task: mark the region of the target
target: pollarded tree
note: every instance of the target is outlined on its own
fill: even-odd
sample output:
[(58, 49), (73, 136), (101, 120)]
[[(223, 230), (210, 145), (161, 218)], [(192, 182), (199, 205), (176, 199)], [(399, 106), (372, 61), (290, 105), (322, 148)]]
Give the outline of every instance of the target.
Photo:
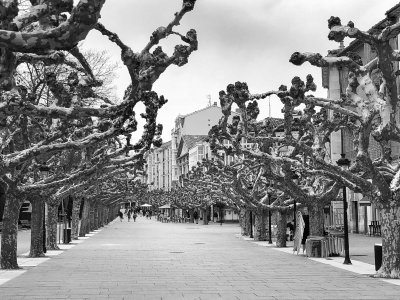
[[(155, 122), (158, 110), (167, 101), (152, 91), (152, 85), (169, 66), (174, 64), (180, 66), (187, 63), (189, 55), (197, 49), (197, 39), (195, 30), (191, 30), (184, 36), (173, 30), (185, 14), (193, 9), (195, 0), (184, 0), (182, 8), (166, 27), (159, 27), (152, 35), (149, 43), (137, 54), (119, 39), (117, 35), (109, 31), (102, 25), (98, 23), (101, 9), (105, 1), (80, 1), (74, 8), (72, 0), (62, 1), (43, 0), (31, 2), (32, 6), (24, 13), (18, 14), (18, 1), (9, 1), (0, 5), (3, 11), (0, 31), (2, 47), (1, 58), (0, 92), (1, 96), (0, 111), (1, 126), (14, 129), (1, 136), (3, 140), (2, 150), (8, 149), (1, 154), (0, 171), (3, 180), (9, 187), (8, 191), (17, 191), (24, 172), (33, 173), (37, 171), (29, 167), (32, 161), (40, 156), (52, 154), (69, 149), (83, 150), (93, 149), (99, 144), (112, 141), (120, 135), (125, 135), (128, 139), (131, 133), (137, 130), (137, 122), (135, 118), (135, 106), (141, 102), (145, 107), (145, 112), (141, 115), (146, 121), (141, 139), (133, 144), (133, 148), (140, 157), (153, 144), (157, 145), (161, 143), (160, 136), (163, 127)], [(96, 79), (89, 65), (76, 48), (76, 44), (85, 38), (88, 32), (94, 28), (107, 36), (121, 48), (123, 61), (131, 76), (131, 83), (121, 104), (100, 108), (89, 105), (82, 100), (88, 98), (104, 99), (95, 94), (95, 88), (102, 83)], [(63, 51), (67, 51), (80, 62), (79, 73), (70, 72), (67, 77), (67, 88), (60, 83), (54, 70), (45, 69), (46, 73), (43, 79), (47, 85), (53, 99), (51, 106), (44, 106), (32, 100), (40, 99), (40, 91), (36, 88), (39, 94), (28, 94), (26, 90), (19, 87), (16, 81), (16, 69), (20, 60), (31, 65), (41, 63), (46, 66), (63, 63), (69, 64)], [(162, 39), (167, 38), (171, 34), (178, 35), (186, 45), (177, 45), (173, 54), (169, 56), (163, 52), (161, 47), (156, 47)], [(7, 214), (5, 221), (13, 225), (5, 226), (4, 235), (16, 237), (15, 216)], [(49, 123), (51, 131), (43, 131), (33, 139), (29, 140), (29, 127), (38, 127), (40, 132), (42, 121)], [(18, 211), (23, 195), (17, 195), (15, 201), (10, 200), (6, 206), (7, 211)], [(16, 263), (5, 267), (10, 268), (17, 267)], [(8, 174), (13, 174), (13, 180), (9, 180)], [(14, 139), (20, 147), (14, 147)], [(8, 248), (16, 248), (15, 243)], [(16, 262), (16, 257), (9, 259)], [(70, 13), (68, 17), (63, 13)], [(8, 260), (5, 254), (4, 259)]]
[[(164, 27), (159, 27), (152, 35), (149, 42), (140, 53), (136, 53), (129, 47), (122, 42), (116, 34), (109, 31), (102, 25), (97, 22), (98, 14), (104, 1), (81, 1), (71, 12), (71, 18), (55, 27), (39, 22), (45, 30), (29, 32), (19, 34), (29, 42), (19, 44), (12, 38), (5, 45), (9, 58), (2, 74), (7, 85), (4, 89), (3, 96), (4, 102), (1, 107), (0, 112), (3, 116), (22, 114), (30, 116), (76, 120), (94, 117), (106, 119), (107, 122), (99, 122), (103, 129), (99, 130), (98, 126), (93, 126), (91, 134), (73, 143), (60, 143), (36, 147), (17, 156), (3, 158), (0, 171), (4, 172), (29, 159), (40, 153), (45, 153), (62, 149), (85, 147), (91, 143), (124, 134), (129, 134), (137, 129), (134, 110), (137, 103), (141, 102), (146, 106), (145, 113), (140, 115), (147, 120), (146, 129), (147, 133), (151, 135), (157, 134), (160, 127), (154, 122), (148, 120), (154, 121), (158, 109), (167, 101), (151, 90), (153, 84), (166, 69), (173, 64), (181, 66), (187, 63), (189, 55), (197, 49), (197, 40), (195, 30), (190, 30), (185, 37), (173, 30), (185, 14), (193, 9), (195, 0), (185, 0), (181, 10), (176, 13), (171, 23)], [(18, 90), (13, 77), (16, 67), (15, 52), (24, 52), (35, 60), (49, 60), (49, 56), (39, 55), (45, 51), (60, 50), (67, 50), (79, 57), (74, 50), (75, 43), (86, 36), (87, 32), (94, 27), (120, 47), (122, 52), (122, 59), (131, 76), (131, 83), (121, 104), (105, 108), (84, 107), (80, 101), (72, 101), (67, 105), (44, 107), (30, 103)], [(40, 18), (32, 13), (27, 15), (22, 22), (16, 15), (17, 7), (10, 11), (9, 19), (11, 24), (21, 25), (21, 31), (30, 22), (49, 18), (54, 15), (59, 19), (57, 13), (52, 6), (48, 4), (52, 1), (43, 1), (45, 8), (35, 3), (31, 10), (36, 13), (40, 13)], [(173, 54), (169, 57), (159, 46), (150, 52), (162, 39), (166, 38), (172, 34), (179, 35), (188, 46), (182, 45), (177, 45)], [(143, 148), (148, 141), (147, 135), (135, 145), (138, 149)], [(69, 6), (56, 7), (62, 12), (71, 10)], [(95, 85), (100, 83), (89, 77), (88, 84)], [(78, 25), (86, 18), (90, 18), (90, 22), (86, 22), (83, 27)], [(63, 56), (56, 53), (51, 58), (56, 60)], [(90, 17), (84, 13), (91, 11), (94, 15)], [(66, 38), (69, 33), (75, 34)], [(5, 36), (12, 32), (4, 32)], [(83, 61), (83, 69), (87, 67)], [(66, 1), (71, 5), (73, 1)], [(157, 139), (156, 143), (161, 142)], [(63, 35), (58, 32), (62, 31)]]
[[(258, 167), (251, 191), (254, 194), (246, 199), (253, 199), (253, 205), (270, 209), (288, 209), (281, 206), (294, 201), (301, 203), (309, 208), (312, 226), (310, 235), (323, 235), (323, 206), (338, 194), (340, 185), (316, 170), (314, 165), (318, 159), (323, 161), (327, 158), (325, 144), (331, 132), (337, 128), (340, 123), (338, 120), (323, 123), (326, 117), (326, 111), (317, 112), (312, 105), (306, 106), (301, 114), (298, 110), (299, 106), (307, 99), (306, 92), (315, 90), (315, 85), (311, 76), (308, 75), (306, 84), (297, 77), (293, 78), (289, 91), (284, 85), (277, 90), (261, 94), (251, 94), (248, 89), (247, 84), (239, 82), (229, 85), (226, 91), (220, 91), (220, 101), (224, 115), (218, 125), (212, 128), (209, 134), (213, 151), (223, 151), (243, 158), (244, 162), (248, 161)], [(271, 95), (276, 95), (282, 101), (285, 118), (283, 124), (271, 124), (267, 122), (258, 122), (256, 118), (259, 113), (258, 101)], [(272, 181), (274, 182), (274, 189), (285, 196), (276, 197), (282, 203), (267, 205), (268, 194), (255, 196), (258, 189), (263, 190), (262, 185), (266, 185)], [(301, 175), (302, 179), (311, 177), (321, 183), (319, 189), (312, 189), (307, 186), (295, 184), (294, 174)], [(233, 117), (230, 125), (228, 121), (233, 104), (237, 105), (241, 111), (240, 116)], [(238, 191), (245, 194), (246, 189), (239, 184)], [(335, 166), (329, 170), (334, 174), (339, 167)], [(343, 183), (339, 176), (335, 175), (333, 179)], [(230, 146), (225, 146), (224, 140), (230, 141)], [(281, 132), (280, 137), (275, 133)], [(299, 118), (294, 118), (295, 114)], [(246, 174), (242, 174), (244, 179)]]
[[(346, 121), (346, 125), (353, 135), (354, 142), (355, 160), (352, 164), (349, 171), (337, 170), (344, 184), (350, 188), (371, 196), (372, 200), (381, 210), (383, 259), (382, 265), (376, 276), (381, 277), (400, 278), (400, 200), (399, 196), (400, 176), (399, 165), (397, 161), (393, 160), (393, 156), (399, 154), (391, 152), (391, 143), (400, 141), (398, 118), (399, 113), (398, 102), (399, 97), (396, 67), (400, 58), (399, 52), (392, 42), (400, 32), (400, 23), (393, 19), (388, 19), (380, 23), (381, 26), (367, 32), (361, 31), (351, 21), (346, 25), (342, 25), (340, 19), (336, 17), (330, 17), (328, 24), (330, 30), (329, 39), (340, 42), (346, 37), (353, 38), (371, 46), (376, 51), (376, 57), (364, 65), (359, 57), (342, 55), (325, 57), (315, 53), (294, 53), (290, 60), (293, 64), (300, 65), (307, 61), (318, 67), (327, 67), (334, 66), (348, 68), (348, 85), (345, 92), (340, 99), (328, 99), (313, 97), (306, 99), (306, 104), (329, 109), (340, 114)], [(371, 137), (381, 146), (381, 153), (379, 157), (373, 160), (370, 155)], [(318, 170), (326, 174), (332, 167), (325, 162), (317, 161)]]

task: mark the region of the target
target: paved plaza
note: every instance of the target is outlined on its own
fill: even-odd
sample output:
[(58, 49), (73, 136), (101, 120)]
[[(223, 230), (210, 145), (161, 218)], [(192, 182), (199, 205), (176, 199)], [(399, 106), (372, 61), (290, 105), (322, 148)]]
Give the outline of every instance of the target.
[[(253, 299), (400, 299), (400, 286), (382, 280), (369, 277), (367, 270), (364, 274), (345, 270), (322, 262), (332, 262), (325, 259), (308, 259), (301, 255), (292, 255), (290, 248), (279, 250), (239, 237), (240, 227), (236, 224), (225, 224), (221, 226), (212, 223), (207, 226), (198, 224), (163, 223), (141, 217), (134, 223), (116, 221), (96, 232), (70, 245), (64, 245), (64, 251), (50, 251), (47, 258), (30, 259), (21, 257), (20, 262), (23, 269), (19, 271), (0, 271), (0, 299)], [(356, 269), (359, 264), (353, 260)]]

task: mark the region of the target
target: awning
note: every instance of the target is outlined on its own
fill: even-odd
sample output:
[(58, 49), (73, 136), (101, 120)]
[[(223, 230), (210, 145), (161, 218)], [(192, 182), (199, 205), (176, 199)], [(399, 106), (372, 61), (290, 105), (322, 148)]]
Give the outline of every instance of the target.
[(167, 205), (164, 205), (158, 208), (163, 209), (167, 209), (171, 208), (170, 204), (165, 204)]
[(149, 207), (153, 205), (147, 204), (142, 204), (144, 205), (139, 205), (143, 207)]

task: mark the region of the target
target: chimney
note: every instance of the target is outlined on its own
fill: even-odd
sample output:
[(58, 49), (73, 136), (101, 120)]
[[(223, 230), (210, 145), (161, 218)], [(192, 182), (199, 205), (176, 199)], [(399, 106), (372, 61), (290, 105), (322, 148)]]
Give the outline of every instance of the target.
[(215, 102), (214, 101), (213, 106), (217, 106), (217, 102)]

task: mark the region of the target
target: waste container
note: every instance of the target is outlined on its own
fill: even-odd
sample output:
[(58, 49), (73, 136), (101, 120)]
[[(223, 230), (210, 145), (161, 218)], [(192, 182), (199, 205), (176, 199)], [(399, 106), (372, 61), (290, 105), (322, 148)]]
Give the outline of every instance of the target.
[(326, 255), (325, 247), (326, 241), (327, 240), (323, 237), (317, 236), (309, 236), (306, 240), (306, 255), (309, 257), (325, 257)]
[(375, 244), (374, 247), (375, 266), (375, 270), (378, 271), (380, 268), (382, 264), (382, 244)]
[(65, 228), (64, 231), (64, 244), (67, 244), (71, 242), (71, 228)]

